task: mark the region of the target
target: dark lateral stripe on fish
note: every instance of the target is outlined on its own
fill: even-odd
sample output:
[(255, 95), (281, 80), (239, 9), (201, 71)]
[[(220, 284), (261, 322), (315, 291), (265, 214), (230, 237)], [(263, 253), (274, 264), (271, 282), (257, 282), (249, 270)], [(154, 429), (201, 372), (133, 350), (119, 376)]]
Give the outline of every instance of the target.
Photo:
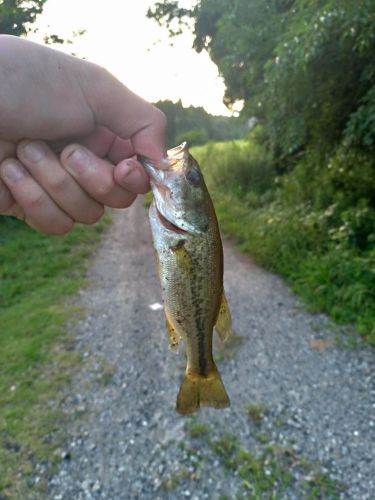
[(199, 375), (207, 376), (207, 363), (206, 352), (205, 339), (206, 337), (204, 319), (205, 321), (205, 312), (202, 307), (201, 300), (199, 296), (200, 291), (202, 286), (202, 277), (199, 276), (191, 282), (191, 291), (196, 312), (195, 318), (196, 330), (198, 339), (198, 355)]
[(206, 336), (204, 326), (203, 310), (202, 309), (200, 304), (197, 311), (196, 322), (198, 338), (198, 352), (199, 374), (202, 375), (207, 375), (207, 362), (206, 353), (205, 338)]
[(199, 344), (199, 375), (207, 375), (207, 360), (205, 356), (204, 341), (204, 334), (200, 331), (198, 340)]

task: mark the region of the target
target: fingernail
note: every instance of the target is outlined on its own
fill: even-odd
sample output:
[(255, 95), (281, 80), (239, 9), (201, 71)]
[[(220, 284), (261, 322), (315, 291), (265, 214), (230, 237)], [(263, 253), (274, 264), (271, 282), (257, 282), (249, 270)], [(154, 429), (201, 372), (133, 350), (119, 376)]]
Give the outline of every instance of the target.
[(80, 148), (76, 148), (66, 159), (67, 165), (71, 167), (74, 171), (80, 174), (87, 172), (88, 169), (92, 169), (94, 165), (92, 159), (90, 155), (86, 150)]
[(34, 162), (37, 162), (41, 160), (45, 157), (45, 151), (43, 146), (42, 145), (35, 142), (31, 142), (27, 144), (23, 147), (23, 151), (26, 158), (27, 159)]
[(123, 168), (124, 172), (123, 170), (122, 181), (127, 185), (134, 184), (139, 182), (142, 181), (141, 173), (139, 171), (137, 164), (138, 163), (131, 159), (128, 160), (127, 160), (124, 167)]
[(14, 162), (8, 161), (3, 166), (2, 172), (5, 179), (11, 181), (16, 181), (23, 177), (25, 173), (24, 169), (18, 163)]

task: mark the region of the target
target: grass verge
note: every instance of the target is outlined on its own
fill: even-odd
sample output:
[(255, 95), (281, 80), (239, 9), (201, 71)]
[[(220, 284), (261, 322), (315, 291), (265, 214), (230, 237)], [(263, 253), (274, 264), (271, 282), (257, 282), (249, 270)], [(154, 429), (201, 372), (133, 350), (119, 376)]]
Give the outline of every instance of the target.
[[(84, 276), (88, 258), (111, 217), (107, 215), (100, 223), (90, 227), (78, 226), (66, 237), (50, 237), (39, 234), (17, 220), (5, 219), (0, 220), (0, 351), (1, 355), (0, 382), (0, 498), (27, 498), (29, 489), (35, 486), (31, 479), (36, 463), (52, 463), (55, 449), (59, 444), (51, 440), (51, 434), (61, 426), (61, 415), (58, 408), (59, 389), (67, 383), (74, 367), (78, 365), (79, 355), (70, 349), (72, 339), (65, 330), (66, 323), (78, 313), (74, 303), (67, 303), (67, 298), (77, 292), (85, 283)], [(44, 487), (41, 482), (37, 488)]]
[(235, 238), (242, 251), (249, 254), (262, 265), (283, 275), (296, 293), (300, 294), (313, 312), (327, 312), (337, 323), (353, 325), (371, 345), (375, 346), (375, 212), (371, 196), (357, 198), (356, 187), (364, 193), (365, 181), (372, 171), (372, 164), (358, 156), (345, 156), (339, 152), (330, 162), (327, 168), (317, 167), (315, 158), (305, 161), (282, 175), (277, 175), (265, 150), (250, 141), (233, 141), (225, 143), (214, 143), (192, 149), (192, 153), (201, 165), (214, 202), (221, 228), (224, 233)]

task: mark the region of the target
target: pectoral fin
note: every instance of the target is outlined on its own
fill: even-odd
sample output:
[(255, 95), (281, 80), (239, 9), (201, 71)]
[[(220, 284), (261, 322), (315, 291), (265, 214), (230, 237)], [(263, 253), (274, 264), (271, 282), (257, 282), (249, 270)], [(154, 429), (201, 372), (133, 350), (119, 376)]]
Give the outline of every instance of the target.
[(186, 272), (191, 272), (193, 266), (191, 254), (186, 250), (185, 246), (185, 240), (181, 238), (175, 245), (170, 248), (173, 253), (176, 260), (176, 264), (178, 268)]
[(215, 329), (219, 336), (220, 340), (224, 341), (228, 339), (229, 337), (233, 335), (232, 324), (232, 320), (227, 300), (223, 289), (221, 300), (221, 302), (215, 325)]

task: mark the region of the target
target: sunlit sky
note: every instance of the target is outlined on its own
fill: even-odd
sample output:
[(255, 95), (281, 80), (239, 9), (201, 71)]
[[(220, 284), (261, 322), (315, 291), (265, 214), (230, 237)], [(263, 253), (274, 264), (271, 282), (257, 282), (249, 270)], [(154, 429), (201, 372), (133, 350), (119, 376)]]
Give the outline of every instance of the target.
[[(27, 37), (33, 40), (42, 42), (44, 34), (56, 34), (64, 38), (71, 38), (72, 32), (82, 29), (86, 30), (85, 35), (73, 39), (73, 45), (56, 46), (60, 51), (73, 52), (105, 67), (132, 90), (148, 100), (154, 102), (161, 99), (169, 99), (175, 101), (181, 99), (184, 106), (203, 106), (209, 113), (230, 115), (222, 101), (224, 90), (224, 85), (216, 66), (205, 52), (198, 54), (192, 49), (192, 34), (186, 33), (173, 40), (173, 47), (165, 28), (161, 28), (154, 20), (146, 18), (146, 12), (155, 2), (151, 0), (107, 0), (103, 1), (83, 0), (47, 0), (43, 11), (34, 26), (38, 28), (38, 32)], [(184, 5), (191, 6), (192, 0), (185, 0)]]

